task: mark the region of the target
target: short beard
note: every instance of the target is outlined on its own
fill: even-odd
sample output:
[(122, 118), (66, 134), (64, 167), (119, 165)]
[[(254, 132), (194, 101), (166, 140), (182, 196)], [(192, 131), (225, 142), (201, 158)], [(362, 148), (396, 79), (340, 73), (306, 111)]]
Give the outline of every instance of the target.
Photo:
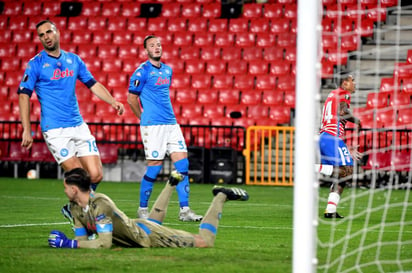
[(155, 61), (160, 61), (161, 57), (160, 56), (158, 57), (153, 57), (151, 58)]

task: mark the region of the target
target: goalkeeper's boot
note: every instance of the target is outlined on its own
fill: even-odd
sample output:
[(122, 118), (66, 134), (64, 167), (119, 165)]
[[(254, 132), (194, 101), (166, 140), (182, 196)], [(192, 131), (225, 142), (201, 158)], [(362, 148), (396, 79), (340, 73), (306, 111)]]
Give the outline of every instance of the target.
[(249, 195), (248, 194), (245, 190), (238, 188), (232, 187), (234, 188), (225, 188), (221, 186), (215, 186), (212, 191), (213, 195), (215, 196), (220, 192), (225, 194), (227, 198), (227, 200), (233, 200), (246, 201), (249, 199)]
[(327, 213), (329, 212), (325, 211), (324, 216), (324, 218), (338, 218), (340, 219), (345, 217), (341, 216), (338, 212), (331, 213)]
[(70, 224), (71, 225), (73, 230), (74, 230), (74, 222), (73, 217), (70, 210), (70, 203), (69, 203), (65, 205), (64, 205), (61, 210), (61, 212), (66, 219), (69, 220)]
[(171, 186), (175, 186), (184, 179), (184, 175), (180, 173), (175, 170), (171, 172), (168, 182)]
[(188, 207), (182, 207), (184, 208), (180, 208), (179, 216), (179, 220), (181, 221), (188, 222), (193, 222), (200, 221), (204, 218), (203, 217), (202, 215), (198, 215), (192, 210)]

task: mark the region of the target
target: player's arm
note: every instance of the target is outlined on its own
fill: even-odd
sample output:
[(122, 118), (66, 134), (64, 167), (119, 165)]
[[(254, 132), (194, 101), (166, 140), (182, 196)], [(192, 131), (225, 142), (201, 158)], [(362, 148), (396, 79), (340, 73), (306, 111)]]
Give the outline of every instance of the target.
[(30, 111), (30, 96), (24, 93), (20, 93), (19, 96), (19, 109), (22, 127), (23, 127), (22, 140), (21, 146), (30, 149), (32, 145), (33, 141), (33, 140), (31, 132)]
[(131, 109), (138, 119), (142, 118), (141, 117), (141, 109), (139, 97), (137, 94), (131, 93), (129, 92), (127, 99), (127, 101)]
[(97, 82), (92, 86), (91, 85), (90, 90), (100, 99), (104, 101), (109, 104), (117, 111), (118, 115), (122, 115), (124, 112), (124, 105), (120, 102), (116, 101), (110, 93), (101, 83)]
[(112, 239), (113, 225), (111, 219), (107, 217), (103, 218), (105, 219), (100, 220), (96, 223), (96, 227), (97, 235), (95, 239), (88, 240), (87, 233), (80, 234), (81, 230), (76, 230), (76, 240), (78, 240), (78, 248), (88, 248), (92, 249), (101, 248), (110, 248), (112, 245)]
[(346, 102), (341, 102), (339, 106), (340, 106), (339, 113), (341, 117), (342, 118), (350, 122), (357, 124), (359, 127), (360, 129), (361, 125), (360, 119), (356, 118), (351, 111), (348, 106)]

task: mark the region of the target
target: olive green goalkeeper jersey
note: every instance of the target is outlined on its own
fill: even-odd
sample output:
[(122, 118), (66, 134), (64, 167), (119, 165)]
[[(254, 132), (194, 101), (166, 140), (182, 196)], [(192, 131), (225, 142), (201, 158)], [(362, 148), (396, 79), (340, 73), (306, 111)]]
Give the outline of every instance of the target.
[[(76, 240), (79, 240), (79, 247), (84, 248), (110, 248), (112, 244), (129, 247), (194, 247), (194, 237), (191, 233), (166, 227), (152, 221), (143, 219), (131, 219), (124, 214), (107, 195), (100, 193), (91, 193), (88, 205), (85, 209), (71, 201), (71, 212), (74, 220), (74, 224)], [(96, 235), (94, 239), (89, 240), (89, 235)]]

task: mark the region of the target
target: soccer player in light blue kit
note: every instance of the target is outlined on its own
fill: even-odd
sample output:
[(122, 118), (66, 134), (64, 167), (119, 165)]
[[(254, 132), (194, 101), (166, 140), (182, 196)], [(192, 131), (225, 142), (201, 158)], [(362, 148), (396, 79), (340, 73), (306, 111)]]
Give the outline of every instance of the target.
[(44, 139), (50, 151), (57, 162), (66, 171), (76, 168), (85, 168), (91, 177), (92, 189), (95, 190), (103, 176), (102, 165), (94, 137), (80, 114), (75, 89), (76, 81), (79, 80), (87, 86), (95, 95), (115, 109), (120, 116), (124, 111), (123, 104), (115, 100), (104, 86), (95, 80), (80, 57), (74, 54), (60, 49), (60, 33), (55, 24), (47, 19), (36, 24), (37, 33), (44, 49), (29, 61), (20, 85), (18, 89), (20, 113), (23, 130), (22, 139), (22, 146), (30, 149), (33, 142), (30, 120), (30, 98), (34, 89), (41, 105), (41, 128)]
[(176, 188), (178, 195), (180, 207), (179, 218), (182, 221), (200, 221), (202, 217), (189, 208), (189, 181), (188, 176), (189, 162), (187, 156), (187, 149), (183, 135), (179, 125), (177, 123), (170, 99), (169, 89), (171, 84), (172, 76), (172, 71), (171, 67), (161, 62), (162, 49), (160, 39), (155, 36), (147, 36), (144, 40), (144, 47), (148, 56), (148, 60), (140, 65), (133, 74), (130, 79), (128, 99), (128, 103), (135, 114), (140, 120), (140, 130), (144, 146), (147, 163), (147, 170), (141, 182), (140, 191), (140, 203), (137, 214), (139, 218), (147, 218), (149, 213), (148, 208), (148, 204), (153, 188), (153, 184), (162, 168), (163, 161), (167, 153), (169, 155), (177, 171), (184, 176), (183, 181), (178, 184)]

